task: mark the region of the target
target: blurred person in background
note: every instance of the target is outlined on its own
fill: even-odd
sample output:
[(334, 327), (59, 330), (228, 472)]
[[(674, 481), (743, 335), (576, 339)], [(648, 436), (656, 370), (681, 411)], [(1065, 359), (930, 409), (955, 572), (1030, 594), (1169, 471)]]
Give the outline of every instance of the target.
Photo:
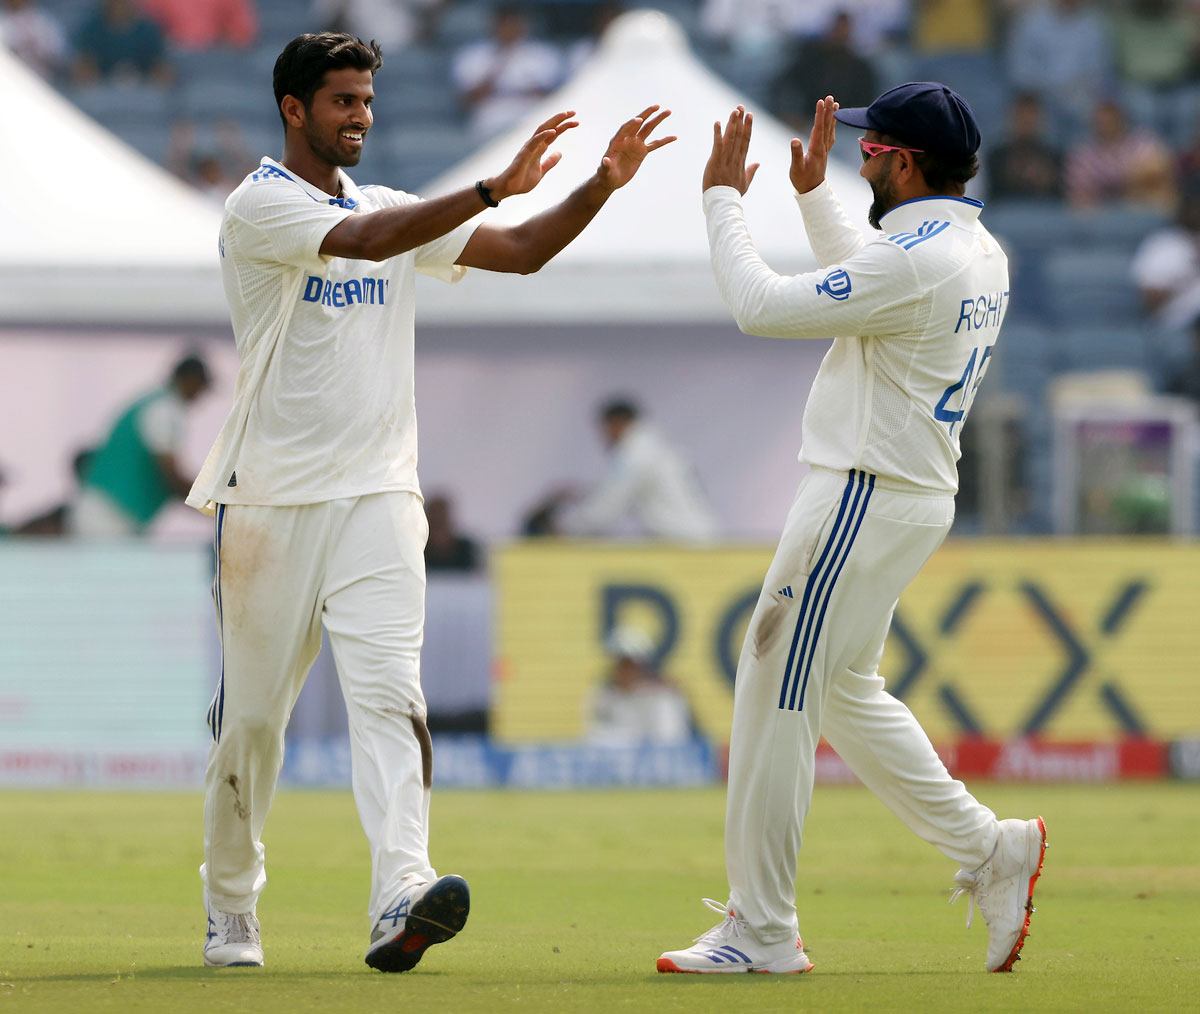
[(80, 26), (74, 38), (75, 57), (72, 72), (75, 82), (84, 85), (106, 80), (153, 83), (163, 85), (171, 83), (175, 75), (168, 61), (165, 38), (160, 28), (141, 13), (133, 0), (100, 0)]
[(456, 529), (452, 502), (446, 494), (438, 494), (428, 498), (423, 502), (429, 532), (424, 551), (426, 571), (451, 571), (470, 572), (478, 569), (480, 565), (478, 544), (473, 540)]
[(176, 364), (166, 384), (139, 397), (120, 414), (105, 440), (95, 449), (83, 475), (82, 487), (70, 515), (70, 533), (84, 537), (111, 537), (135, 535), (144, 532), (161, 509), (171, 500), (184, 498), (193, 484), (180, 470), (179, 459), (188, 408), (210, 387), (210, 372), (202, 359), (189, 355)]
[(200, 51), (223, 45), (242, 49), (253, 45), (258, 36), (258, 18), (254, 0), (139, 0), (142, 11), (158, 24), (171, 44), (181, 50)]
[(68, 53), (67, 37), (61, 23), (56, 17), (39, 7), (35, 0), (1, 0), (0, 5), (0, 44), (5, 46), (45, 79), (53, 79), (66, 64)]
[(226, 119), (200, 128), (191, 119), (181, 118), (172, 123), (164, 165), (178, 177), (193, 187), (216, 207), (223, 208), (228, 197), (256, 162), (247, 138), (236, 120)]
[(1093, 112), (1090, 133), (1067, 151), (1065, 173), (1066, 198), (1073, 207), (1084, 209), (1110, 203), (1127, 203), (1168, 211), (1174, 208), (1177, 197), (1174, 157), (1162, 140), (1147, 128), (1131, 127), (1121, 106), (1113, 98), (1098, 102)]
[(395, 51), (424, 42), (430, 38), (439, 15), (448, 4), (448, 0), (313, 0), (310, 10), (310, 18), (319, 30), (345, 33), (358, 37), (374, 39), (384, 51)]
[(567, 46), (563, 59), (564, 70), (563, 79), (568, 81), (594, 53), (607, 30), (616, 19), (627, 10), (624, 4), (615, 0), (602, 0), (591, 6), (591, 15), (586, 33)]
[(664, 677), (655, 666), (653, 641), (643, 630), (630, 626), (615, 626), (608, 635), (604, 646), (611, 662), (608, 675), (588, 699), (585, 718), (587, 727), (586, 739), (591, 743), (608, 746), (633, 746), (643, 744), (674, 745), (689, 742), (693, 735), (692, 714), (686, 698), (678, 687)]
[[(1188, 343), (1187, 351), (1170, 363), (1161, 384), (1161, 388), (1165, 393), (1189, 399), (1196, 405), (1200, 407), (1200, 310), (1188, 324), (1186, 328)], [(1196, 451), (1200, 455), (1200, 447)]]
[(801, 125), (811, 125), (813, 108), (816, 101), (829, 92), (845, 96), (847, 104), (866, 105), (878, 92), (877, 77), (871, 64), (853, 46), (853, 18), (843, 9), (836, 13), (825, 32), (815, 38), (794, 40), (782, 69), (771, 84), (769, 102), (775, 115), (798, 130)]
[(1061, 152), (1047, 140), (1043, 106), (1036, 92), (1029, 91), (1017, 94), (1010, 107), (1008, 133), (1001, 142), (992, 148), (986, 159), (988, 183), (992, 199), (1015, 198), (1060, 199), (1063, 195), (1063, 157)]
[(557, 534), (578, 537), (609, 537), (621, 535), (632, 526), (635, 533), (643, 537), (700, 543), (714, 540), (717, 530), (716, 520), (691, 463), (654, 426), (643, 419), (639, 407), (631, 400), (622, 397), (611, 399), (601, 406), (597, 420), (602, 440), (608, 452), (609, 464), (604, 478), (583, 495), (569, 488), (556, 492), (534, 510), (526, 526), (526, 534)]
[(1097, 101), (1111, 86), (1114, 76), (1112, 43), (1108, 25), (1092, 0), (1047, 0), (1026, 5), (1012, 17), (1006, 54), (1009, 83), (1018, 89), (1040, 93), (1054, 118), (1055, 130), (1072, 136), (1083, 130)]
[(84, 479), (95, 453), (90, 447), (78, 451), (73, 455), (71, 469), (73, 489), (66, 499), (53, 507), (14, 526), (13, 532), (20, 535), (55, 536), (70, 534), (70, 515)]
[(1122, 81), (1123, 100), (1135, 120), (1152, 125), (1166, 137), (1182, 138), (1187, 126), (1186, 111), (1196, 106), (1194, 93), (1189, 95), (1186, 89), (1200, 80), (1200, 4), (1195, 0), (1124, 0), (1112, 12), (1117, 65)]
[(1144, 311), (1153, 322), (1167, 329), (1178, 331), (1187, 329), (1200, 312), (1200, 175), (1184, 181), (1179, 209), (1172, 223), (1154, 231), (1144, 239), (1135, 252), (1131, 266), (1131, 273), (1141, 295)]
[(454, 54), (451, 71), (454, 86), (468, 115), (470, 128), (477, 141), (493, 136), (512, 124), (561, 82), (563, 62), (554, 46), (529, 38), (529, 24), (523, 9), (513, 4), (500, 4), (493, 11), (490, 38), (464, 45)]

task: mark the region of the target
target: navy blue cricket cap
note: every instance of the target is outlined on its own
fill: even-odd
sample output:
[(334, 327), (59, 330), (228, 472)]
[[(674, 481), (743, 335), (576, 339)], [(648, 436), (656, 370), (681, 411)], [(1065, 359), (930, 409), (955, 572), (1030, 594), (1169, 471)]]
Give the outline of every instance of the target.
[(878, 131), (922, 150), (945, 155), (967, 158), (977, 151), (982, 140), (977, 122), (967, 102), (953, 90), (937, 82), (909, 82), (885, 91), (866, 107), (841, 108), (835, 114), (836, 119), (851, 126)]

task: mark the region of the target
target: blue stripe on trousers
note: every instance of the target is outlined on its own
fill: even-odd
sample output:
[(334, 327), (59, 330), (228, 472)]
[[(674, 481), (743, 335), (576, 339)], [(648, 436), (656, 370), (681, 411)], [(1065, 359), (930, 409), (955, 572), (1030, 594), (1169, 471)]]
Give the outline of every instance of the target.
[(223, 503), (217, 506), (217, 517), (215, 542), (216, 554), (216, 572), (214, 582), (214, 598), (216, 607), (219, 637), (221, 644), (221, 669), (218, 687), (208, 712), (208, 723), (214, 742), (219, 742), (223, 722), (225, 661), (224, 656), (223, 607), (221, 592), (221, 548), (224, 516), (226, 507)]
[(837, 579), (862, 522), (874, 483), (874, 477), (857, 470), (851, 470), (843, 493), (834, 525), (823, 550), (807, 581), (781, 687), (779, 708), (785, 710), (803, 710), (803, 685), (806, 686), (827, 606)]

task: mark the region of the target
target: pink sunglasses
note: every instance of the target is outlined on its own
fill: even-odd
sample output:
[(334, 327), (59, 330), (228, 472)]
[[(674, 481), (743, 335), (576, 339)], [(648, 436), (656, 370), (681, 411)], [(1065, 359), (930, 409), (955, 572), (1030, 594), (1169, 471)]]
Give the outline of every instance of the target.
[(869, 142), (863, 138), (859, 138), (859, 143), (864, 163), (872, 157), (888, 151), (906, 151), (918, 153), (923, 153), (923, 149), (917, 149), (905, 147), (887, 145)]

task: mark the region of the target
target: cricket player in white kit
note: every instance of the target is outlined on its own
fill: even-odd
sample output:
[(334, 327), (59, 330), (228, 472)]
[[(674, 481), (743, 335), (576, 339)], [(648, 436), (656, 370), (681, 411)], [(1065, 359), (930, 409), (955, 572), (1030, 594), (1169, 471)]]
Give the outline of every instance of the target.
[[(961, 430), (991, 356), (1008, 298), (1007, 257), (979, 221), (980, 204), (962, 195), (978, 166), (979, 131), (967, 103), (943, 85), (919, 81), (885, 92), (870, 107), (840, 110), (831, 95), (818, 102), (808, 149), (793, 139), (790, 175), (819, 270), (794, 277), (778, 276), (758, 257), (744, 222), (741, 200), (758, 167), (746, 163), (753, 117), (738, 107), (723, 132), (718, 123), (704, 179), (704, 204), (716, 284), (743, 332), (773, 337), (834, 339), (810, 391), (803, 419), (802, 461), (808, 464), (748, 628), (736, 675), (726, 820), (727, 903), (705, 901), (725, 918), (688, 948), (658, 958), (661, 972), (805, 972), (812, 968), (799, 935), (795, 898), (796, 861), (813, 786), (815, 751), (822, 734), (855, 773), (909, 828), (959, 864), (954, 898), (966, 893), (988, 923), (987, 969), (1010, 971), (1027, 934), (1032, 894), (1045, 851), (1043, 820), (999, 820), (950, 776), (912, 713), (886, 691), (878, 670), (893, 610), (901, 593), (944, 539), (953, 520)], [(870, 222), (882, 234), (869, 242), (849, 220), (823, 178), (836, 120), (864, 129), (862, 175), (873, 188)]]
[(203, 882), (208, 921), (203, 961), (212, 966), (263, 964), (255, 905), (266, 882), (262, 833), (282, 762), (285, 724), (319, 648), (321, 624), (329, 632), (349, 717), (355, 799), (372, 855), (368, 965), (384, 971), (407, 971), (431, 945), (448, 939), (464, 926), (470, 904), (467, 883), (459, 876), (437, 877), (427, 852), (432, 757), (418, 672), (424, 614), (426, 524), (418, 486), (414, 384), (414, 272), (455, 281), (470, 267), (525, 273), (537, 270), (580, 232), (615, 190), (631, 180), (646, 155), (675, 138), (649, 139), (668, 113), (652, 106), (620, 127), (594, 175), (559, 204), (516, 227), (502, 228), (472, 221), (489, 206), (532, 189), (560, 158), (547, 147), (575, 123), (566, 111), (547, 120), (501, 173), (462, 191), (427, 201), (386, 187), (356, 186), (341, 168), (357, 164), (372, 119), (373, 79), (382, 62), (378, 48), (346, 35), (323, 33), (295, 38), (274, 66), (274, 93), (286, 131), (283, 158), (265, 159), (229, 198), (221, 227), (219, 256), (241, 365), (232, 408), (187, 502), (216, 516), (217, 573), (213, 592), (222, 643), (222, 673), (208, 716), (213, 741), (206, 780)]

